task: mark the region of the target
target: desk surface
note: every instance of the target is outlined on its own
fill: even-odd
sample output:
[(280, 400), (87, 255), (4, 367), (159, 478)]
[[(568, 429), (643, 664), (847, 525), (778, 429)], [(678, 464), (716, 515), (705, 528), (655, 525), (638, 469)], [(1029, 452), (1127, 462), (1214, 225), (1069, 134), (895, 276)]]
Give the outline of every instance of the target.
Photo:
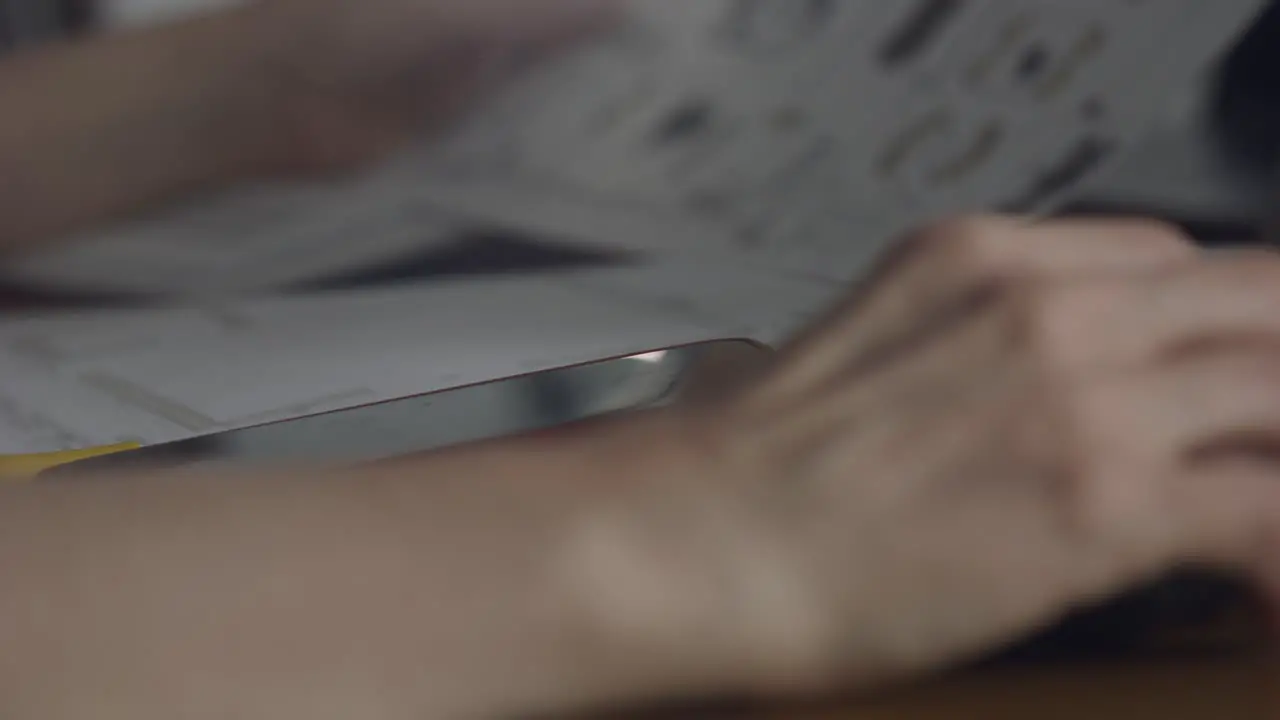
[(1189, 662), (1161, 662), (1073, 668), (985, 671), (941, 680), (891, 693), (875, 700), (859, 703), (834, 703), (823, 707), (778, 709), (749, 715), (750, 720), (993, 720), (1263, 720), (1280, 720), (1280, 662), (1250, 659)]

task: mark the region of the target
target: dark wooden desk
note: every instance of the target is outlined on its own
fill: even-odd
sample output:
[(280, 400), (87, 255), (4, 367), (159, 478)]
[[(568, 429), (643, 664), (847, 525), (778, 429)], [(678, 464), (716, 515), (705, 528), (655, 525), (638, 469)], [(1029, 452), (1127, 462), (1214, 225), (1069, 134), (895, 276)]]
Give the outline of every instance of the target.
[(1080, 667), (985, 671), (948, 678), (893, 692), (874, 700), (762, 711), (755, 713), (718, 715), (717, 720), (1242, 720), (1280, 720), (1280, 662), (1243, 658), (1230, 660), (1172, 661)]

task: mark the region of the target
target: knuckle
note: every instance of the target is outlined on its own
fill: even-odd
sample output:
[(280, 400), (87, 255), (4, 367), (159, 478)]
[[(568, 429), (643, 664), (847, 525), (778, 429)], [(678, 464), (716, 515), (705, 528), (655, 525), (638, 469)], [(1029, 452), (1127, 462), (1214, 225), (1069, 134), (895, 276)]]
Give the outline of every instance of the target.
[[(1235, 357), (1225, 358), (1215, 363), (1209, 370), (1224, 391), (1234, 394), (1230, 401), (1248, 406), (1258, 402), (1260, 398), (1270, 399), (1280, 397), (1280, 363), (1271, 352), (1260, 351)], [(1236, 428), (1242, 431), (1246, 428)]]
[(1247, 286), (1251, 291), (1256, 289), (1265, 292), (1280, 292), (1280, 253), (1266, 250), (1243, 250), (1234, 252), (1221, 262), (1208, 266), (1209, 270), (1218, 274), (1223, 282), (1233, 287)]
[(955, 263), (957, 268), (982, 269), (998, 264), (1005, 253), (1001, 249), (1007, 247), (1011, 220), (993, 215), (964, 215), (940, 220), (923, 228), (914, 235), (913, 243), (925, 252), (942, 255), (949, 261)]
[(1097, 322), (1099, 306), (1107, 304), (1107, 298), (1098, 289), (1070, 282), (1034, 281), (1007, 283), (1014, 312), (1015, 330), (1019, 345), (1039, 362), (1045, 371), (1067, 371), (1074, 368), (1087, 357), (1087, 349), (1091, 346), (1093, 330)]
[(1061, 400), (1066, 416), (1061, 429), (1063, 443), (1069, 445), (1067, 467), (1061, 501), (1070, 531), (1075, 535), (1106, 546), (1113, 552), (1123, 552), (1127, 548), (1137, 551), (1144, 545), (1143, 527), (1156, 501), (1150, 494), (1148, 481), (1152, 450), (1141, 435), (1142, 419), (1134, 416), (1135, 404), (1129, 394), (1103, 383), (1079, 383)]
[(1194, 241), (1184, 230), (1175, 224), (1155, 219), (1126, 219), (1118, 222), (1123, 227), (1126, 240), (1131, 244), (1148, 246), (1154, 250), (1164, 251), (1171, 257), (1193, 257), (1198, 251)]

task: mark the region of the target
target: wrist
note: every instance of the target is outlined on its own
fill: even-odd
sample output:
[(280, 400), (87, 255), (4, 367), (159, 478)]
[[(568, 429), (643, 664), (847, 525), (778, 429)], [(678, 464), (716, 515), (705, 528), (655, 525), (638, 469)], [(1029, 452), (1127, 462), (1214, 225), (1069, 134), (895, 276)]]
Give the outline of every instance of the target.
[(589, 618), (596, 635), (621, 652), (669, 675), (653, 681), (682, 683), (681, 689), (709, 692), (748, 692), (805, 686), (818, 681), (827, 669), (817, 651), (827, 644), (828, 633), (796, 561), (781, 538), (766, 500), (752, 496), (750, 478), (738, 474), (714, 434), (714, 419), (698, 412), (673, 408), (620, 421), (615, 438), (595, 443), (597, 458), (625, 476), (609, 483), (571, 532), (559, 567), (583, 617)]
[[(735, 580), (724, 575), (723, 547), (704, 536), (703, 525), (717, 523), (713, 456), (705, 455), (685, 430), (693, 421), (677, 411), (664, 410), (615, 416), (522, 436), (489, 441), (380, 464), (375, 474), (362, 474), (360, 488), (380, 487), (383, 478), (421, 501), (395, 493), (397, 507), (422, 508), (429, 520), (414, 511), (408, 548), (420, 568), (440, 529), (439, 513), (460, 514), (458, 503), (441, 503), (441, 491), (471, 497), (477, 483), (493, 527), (475, 527), (475, 541), (489, 549), (468, 564), (469, 578), (503, 578), (516, 593), (503, 596), (519, 620), (506, 642), (492, 646), (508, 658), (519, 646), (523, 671), (504, 677), (500, 692), (527, 698), (508, 709), (533, 705), (550, 708), (608, 706), (641, 698), (712, 695), (752, 688), (750, 637), (732, 611)], [(455, 535), (449, 556), (466, 551)]]

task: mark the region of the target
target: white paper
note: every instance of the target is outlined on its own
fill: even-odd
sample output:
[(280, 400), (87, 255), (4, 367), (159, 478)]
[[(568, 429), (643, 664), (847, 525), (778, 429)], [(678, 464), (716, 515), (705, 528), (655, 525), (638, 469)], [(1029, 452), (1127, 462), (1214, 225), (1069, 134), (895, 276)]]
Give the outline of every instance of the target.
[(455, 243), (469, 226), (425, 199), (411, 195), (411, 188), (391, 185), (367, 178), (308, 185), (265, 185), (238, 189), (211, 199), (165, 210), (148, 218), (19, 262), (3, 272), (28, 284), (85, 291), (201, 296), (226, 295), (284, 287), (380, 266), (389, 261)]
[(186, 309), (94, 313), (0, 321), (0, 453), (37, 452), (131, 441), (154, 444), (612, 358), (628, 356), (732, 335), (731, 320), (710, 314), (681, 317), (656, 312), (556, 276), (484, 282), (448, 283), (432, 287), (241, 302)]
[[(559, 63), (495, 100), (454, 137), (409, 151), (369, 177), (329, 186), (246, 188), (197, 207), (163, 213), (21, 264), (9, 272), (28, 282), (81, 288), (204, 294), (271, 287), (388, 261), (453, 238), (465, 227), (496, 225), (602, 246), (694, 255), (810, 277), (844, 280), (856, 275), (902, 230), (925, 219), (959, 210), (1007, 207), (1043, 211), (1061, 202), (1124, 154), (1203, 74), (1266, 4), (1260, 0), (634, 0), (634, 20), (624, 31)], [(926, 7), (956, 7), (910, 62), (886, 67), (881, 56)], [(1058, 187), (1036, 188), (1048, 176)]]
[[(445, 149), (424, 180), (430, 198), (454, 210), (585, 241), (612, 242), (669, 253), (692, 250), (809, 276), (844, 280), (860, 272), (893, 238), (922, 220), (965, 210), (1012, 207), (1025, 212), (1044, 211), (1059, 203), (1130, 148), (1191, 86), (1263, 6), (1254, 0), (1165, 0), (1137, 3), (1114, 0), (995, 0), (886, 2), (882, 0), (648, 0), (635, 5), (641, 18), (629, 34), (569, 62), (559, 73), (515, 96)], [(952, 14), (912, 61), (890, 67), (881, 62), (886, 45), (921, 17), (922, 7)]]
[(95, 0), (94, 4), (95, 24), (99, 27), (113, 30), (152, 26), (168, 21), (182, 19), (196, 14), (218, 10), (242, 4), (250, 0)]
[(655, 262), (632, 268), (606, 269), (566, 275), (563, 281), (592, 295), (628, 305), (638, 311), (677, 322), (693, 321), (721, 329), (723, 339), (746, 339), (777, 348), (850, 292), (848, 283), (801, 279), (746, 267), (737, 267), (705, 261), (682, 259)]

